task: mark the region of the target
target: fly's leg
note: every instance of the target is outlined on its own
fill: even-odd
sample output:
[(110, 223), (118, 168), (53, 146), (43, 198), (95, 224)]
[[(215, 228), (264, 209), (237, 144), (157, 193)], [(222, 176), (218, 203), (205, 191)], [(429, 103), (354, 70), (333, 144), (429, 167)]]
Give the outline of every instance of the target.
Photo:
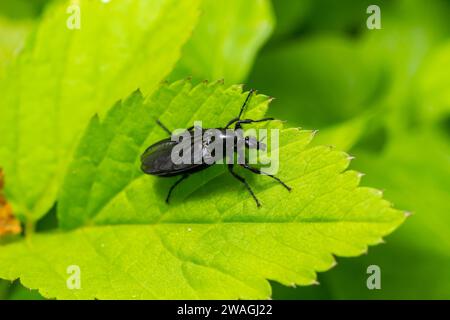
[(157, 120), (156, 121), (156, 122), (164, 131), (170, 135), (171, 135), (171, 131), (163, 124), (161, 123), (159, 119)]
[(253, 95), (255, 91), (254, 89), (251, 89), (248, 94), (243, 104), (240, 109), (239, 116), (229, 121), (227, 125), (226, 124), (225, 129), (229, 128), (232, 124), (238, 121), (241, 117), (244, 111), (244, 110), (249, 103), (251, 98)]
[(255, 195), (253, 191), (245, 179), (236, 173), (234, 171), (234, 164), (228, 164), (228, 169), (229, 171), (233, 176), (235, 178), (245, 185), (245, 186), (255, 201), (257, 205), (257, 207), (260, 207), (261, 205), (259, 201)]
[(242, 115), (244, 110), (249, 103), (251, 98), (256, 90), (252, 89), (251, 89), (248, 94), (245, 101), (240, 110), (240, 112), (238, 116), (238, 119), (240, 119)]
[(189, 175), (185, 174), (187, 175), (184, 175), (178, 180), (173, 184), (169, 190), (168, 194), (166, 198), (166, 203), (169, 204), (169, 200), (172, 192), (178, 184), (179, 184), (189, 176)]
[(237, 122), (238, 120), (239, 122), (239, 118), (236, 117), (229, 121), (225, 127), (225, 129), (228, 129), (232, 124)]
[(236, 123), (235, 125), (235, 129), (237, 129), (241, 128), (241, 124), (255, 123), (260, 122), (270, 121), (275, 120), (274, 118), (270, 117), (269, 118), (265, 118), (257, 120), (248, 119), (240, 120), (239, 118), (235, 118), (229, 121), (230, 122), (226, 125), (225, 129), (229, 128), (232, 124)]
[(240, 164), (242, 167), (256, 174), (263, 175), (270, 177), (275, 180), (279, 183), (289, 191), (293, 190), (292, 189), (292, 188), (287, 185), (281, 180), (277, 177), (273, 175), (266, 173), (257, 168), (249, 166), (248, 164)]
[(275, 119), (271, 117), (268, 118), (265, 118), (257, 120), (247, 119), (240, 120), (236, 120), (235, 129), (240, 129), (242, 124), (256, 123), (261, 122), (271, 121)]

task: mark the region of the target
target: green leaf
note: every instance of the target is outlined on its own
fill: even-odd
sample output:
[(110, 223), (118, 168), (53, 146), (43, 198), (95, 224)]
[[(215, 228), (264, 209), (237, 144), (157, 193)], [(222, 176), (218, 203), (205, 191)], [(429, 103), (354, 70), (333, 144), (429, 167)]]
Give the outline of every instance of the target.
[(21, 285), (19, 281), (12, 282), (4, 280), (0, 280), (0, 300), (43, 300), (44, 298), (35, 290), (31, 290), (26, 288)]
[[(166, 136), (165, 132), (154, 123), (157, 117), (170, 129), (190, 127), (194, 120), (202, 120), (204, 128), (222, 126), (237, 114), (246, 96), (240, 86), (225, 87), (220, 82), (192, 87), (190, 82), (182, 81), (163, 86), (146, 100), (138, 91), (124, 101), (116, 104), (102, 122), (95, 116), (87, 128), (68, 171), (60, 194), (58, 212), (62, 228), (69, 230), (46, 234), (35, 234), (24, 241), (4, 246), (0, 251), (0, 278), (14, 279), (19, 277), (26, 287), (38, 289), (44, 297), (101, 299), (134, 298), (188, 299), (193, 298), (267, 298), (272, 294), (267, 278), (288, 285), (309, 285), (315, 283), (316, 271), (326, 271), (334, 265), (333, 255), (356, 256), (366, 251), (368, 246), (381, 242), (381, 237), (394, 230), (404, 219), (404, 213), (393, 209), (374, 189), (358, 187), (360, 174), (346, 170), (350, 160), (347, 154), (324, 146), (309, 146), (314, 132), (295, 129), (281, 129), (279, 145), (280, 169), (277, 175), (294, 189), (290, 193), (271, 179), (239, 170), (248, 180), (263, 205), (258, 209), (244, 186), (231, 177), (224, 166), (217, 165), (192, 176), (177, 188), (169, 206), (164, 200), (169, 187), (176, 179), (164, 179), (142, 174), (139, 169), (139, 156), (148, 145)], [(270, 99), (262, 95), (254, 96), (244, 117), (258, 118), (263, 117)], [(81, 272), (81, 290), (69, 290), (66, 286), (68, 265), (79, 265)], [(281, 123), (275, 121), (270, 127), (280, 129)]]
[(66, 25), (70, 15), (66, 12), (71, 2), (59, 1), (48, 9), (40, 25), (6, 80), (0, 84), (1, 95), (0, 100), (0, 134), (2, 141), (0, 148), (0, 163), (8, 178), (7, 195), (18, 214), (32, 222), (42, 216), (54, 203), (60, 181), (78, 136), (88, 120), (96, 112), (102, 112), (114, 102), (139, 87), (146, 93), (152, 92), (163, 78), (170, 72), (179, 57), (181, 48), (195, 25), (198, 13), (198, 1), (156, 0), (128, 0), (107, 2), (86, 0), (79, 1), (81, 29), (69, 29)]
[[(435, 130), (411, 130), (400, 136), (392, 137), (384, 151), (379, 155), (360, 150), (353, 151), (356, 155), (355, 165), (367, 172), (364, 182), (384, 189), (386, 196), (395, 201), (395, 203), (410, 210), (413, 214), (406, 224), (388, 238), (386, 244), (376, 248), (368, 255), (354, 261), (339, 261), (339, 267), (321, 276), (322, 293), (328, 292), (327, 299), (450, 299), (450, 293), (450, 221), (449, 216), (450, 204), (448, 200), (450, 196), (450, 163), (449, 159), (450, 145), (447, 138)], [(366, 272), (367, 267), (373, 263), (381, 267), (381, 290), (367, 290), (366, 281), (368, 276)], [(304, 298), (307, 291), (303, 288), (297, 288), (296, 292), (291, 292), (297, 300)]]
[[(410, 210), (413, 214), (406, 224), (390, 237), (385, 245), (378, 247), (366, 257), (353, 261), (346, 261), (330, 274), (325, 274), (321, 282), (331, 290), (334, 299), (371, 299), (375, 298), (392, 299), (450, 299), (450, 223), (450, 204), (448, 200), (450, 196), (450, 145), (447, 138), (434, 131), (426, 131), (418, 132), (410, 131), (401, 136), (395, 137), (381, 156), (375, 157), (371, 154), (357, 153), (355, 164), (364, 169), (367, 174), (366, 183), (385, 189), (385, 194), (397, 204)], [(366, 269), (369, 264), (380, 265), (382, 277), (382, 290), (369, 290), (365, 287)], [(360, 285), (348, 286), (351, 281)]]
[[(403, 228), (399, 234), (403, 234), (403, 245), (418, 246), (424, 251), (433, 251), (447, 255), (450, 251), (450, 217), (447, 213), (450, 209), (450, 204), (447, 200), (450, 195), (450, 160), (448, 156), (450, 152), (450, 145), (448, 139), (433, 129), (421, 132), (405, 132), (403, 136), (393, 137), (387, 149), (380, 157), (374, 158), (369, 154), (362, 153), (358, 157), (357, 163), (371, 173), (367, 178), (368, 182), (381, 188), (385, 188), (388, 195), (396, 200), (396, 204), (398, 204), (414, 213), (413, 219)], [(431, 241), (421, 241), (427, 238)]]
[(9, 290), (10, 285), (11, 287), (11, 282), (5, 280), (1, 280), (0, 278), (0, 300), (5, 300), (8, 296)]
[(191, 38), (183, 49), (183, 55), (170, 78), (175, 80), (191, 76), (196, 80), (213, 79), (218, 79), (222, 78), (231, 83), (239, 83), (245, 79), (252, 65), (256, 54), (272, 32), (274, 23), (270, 0), (204, 0), (201, 7), (202, 14)]
[(16, 57), (18, 53), (24, 47), (25, 40), (29, 33), (31, 29), (32, 25), (32, 21), (21, 21), (19, 22), (4, 18), (0, 16), (0, 80), (4, 77), (6, 73), (6, 69), (9, 67)]

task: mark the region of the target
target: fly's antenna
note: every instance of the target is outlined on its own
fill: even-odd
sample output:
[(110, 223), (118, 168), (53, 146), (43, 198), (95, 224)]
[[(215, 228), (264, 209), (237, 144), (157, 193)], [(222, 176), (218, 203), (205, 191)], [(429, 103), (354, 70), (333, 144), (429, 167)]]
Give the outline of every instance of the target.
[(248, 105), (253, 94), (256, 90), (252, 89), (251, 89), (248, 94), (245, 101), (240, 110), (239, 114), (238, 119), (240, 119), (246, 106)]

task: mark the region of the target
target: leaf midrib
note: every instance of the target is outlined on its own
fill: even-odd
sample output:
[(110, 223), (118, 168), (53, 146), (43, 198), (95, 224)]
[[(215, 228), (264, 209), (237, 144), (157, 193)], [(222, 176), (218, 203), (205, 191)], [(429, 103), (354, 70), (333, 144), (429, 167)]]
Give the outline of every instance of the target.
[[(128, 181), (122, 188), (100, 207), (95, 211), (97, 212), (92, 212), (87, 220), (87, 222), (93, 221), (98, 214), (118, 195), (122, 193), (130, 185), (139, 178), (143, 176), (142, 172), (141, 174), (137, 175)], [(104, 156), (96, 167), (100, 167), (101, 163), (107, 159), (108, 151), (111, 146), (113, 141), (117, 136), (116, 134), (108, 145)], [(212, 98), (210, 95), (199, 108), (193, 116), (191, 117), (190, 122), (192, 122), (196, 119), (195, 116), (203, 106), (208, 105), (208, 100)], [(246, 111), (246, 113), (256, 110), (262, 106), (267, 102), (263, 101), (258, 104), (253, 106), (252, 108)], [(148, 136), (153, 134), (157, 128), (155, 125), (149, 132)], [(89, 193), (89, 197), (87, 200), (88, 205), (85, 210), (89, 210), (89, 206), (91, 198), (91, 193)], [(160, 114), (160, 117), (162, 117), (168, 112), (170, 105), (167, 109)], [(179, 96), (181, 92), (179, 92), (172, 98), (172, 102)], [(92, 190), (97, 181), (95, 178), (90, 188)], [(197, 190), (207, 183), (202, 183), (193, 191)], [(126, 121), (125, 117), (120, 125), (122, 126)], [(141, 144), (141, 150), (144, 146), (144, 144)], [(101, 122), (100, 125), (104, 125)], [(97, 175), (97, 170), (95, 174)]]

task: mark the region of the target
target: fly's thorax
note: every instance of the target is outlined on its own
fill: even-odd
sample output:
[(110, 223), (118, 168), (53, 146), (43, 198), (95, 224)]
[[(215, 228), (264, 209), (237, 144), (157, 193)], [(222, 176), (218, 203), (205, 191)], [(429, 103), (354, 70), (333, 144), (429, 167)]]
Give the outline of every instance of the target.
[[(245, 131), (241, 129), (206, 128), (196, 125), (192, 129), (183, 131), (177, 130), (172, 136), (172, 141), (178, 142), (172, 151), (172, 162), (176, 164), (206, 164), (211, 165), (217, 163), (219, 164), (224, 163), (231, 164), (258, 163), (259, 159), (261, 155), (267, 155), (267, 145), (261, 141), (265, 140), (267, 135), (267, 129), (258, 129), (260, 130), (250, 129)], [(274, 137), (272, 133), (272, 143), (278, 136)]]

